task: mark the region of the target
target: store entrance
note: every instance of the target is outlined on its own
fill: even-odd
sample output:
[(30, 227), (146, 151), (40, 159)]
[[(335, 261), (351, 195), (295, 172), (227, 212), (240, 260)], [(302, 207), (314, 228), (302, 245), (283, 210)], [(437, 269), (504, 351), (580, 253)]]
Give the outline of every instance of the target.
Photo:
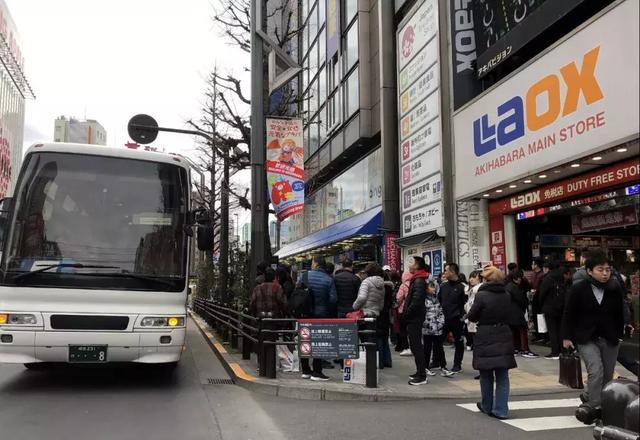
[(529, 268), (533, 259), (539, 257), (546, 261), (563, 263), (574, 268), (579, 266), (580, 254), (587, 249), (603, 249), (612, 260), (615, 268), (626, 276), (630, 276), (639, 270), (640, 242), (640, 228), (638, 224), (640, 197), (633, 187), (625, 187), (588, 197), (577, 199), (516, 214), (517, 254), (521, 267)]

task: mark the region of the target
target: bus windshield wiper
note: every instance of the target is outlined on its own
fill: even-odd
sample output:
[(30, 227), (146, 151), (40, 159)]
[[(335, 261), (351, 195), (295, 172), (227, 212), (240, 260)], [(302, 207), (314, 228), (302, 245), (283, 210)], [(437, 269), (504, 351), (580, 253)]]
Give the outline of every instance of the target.
[(96, 275), (108, 277), (118, 277), (135, 279), (145, 281), (155, 282), (155, 283), (164, 285), (170, 287), (175, 287), (174, 283), (155, 277), (133, 273), (125, 270), (119, 272), (111, 272), (105, 273), (93, 274), (91, 275)]
[(14, 277), (15, 281), (29, 277), (35, 274), (45, 272), (51, 269), (58, 268), (62, 268), (101, 269), (120, 269), (116, 266), (98, 265), (87, 265), (79, 263), (58, 263), (56, 264), (48, 265), (35, 270), (22, 273)]

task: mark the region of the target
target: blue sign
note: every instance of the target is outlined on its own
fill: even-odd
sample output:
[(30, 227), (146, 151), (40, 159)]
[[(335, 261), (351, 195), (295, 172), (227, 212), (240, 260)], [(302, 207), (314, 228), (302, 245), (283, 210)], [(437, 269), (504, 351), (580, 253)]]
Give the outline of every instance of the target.
[(441, 275), (442, 271), (442, 250), (436, 250), (432, 251), (432, 273), (434, 277), (438, 277)]
[(628, 195), (635, 195), (640, 194), (640, 184), (636, 184), (625, 188), (625, 194)]

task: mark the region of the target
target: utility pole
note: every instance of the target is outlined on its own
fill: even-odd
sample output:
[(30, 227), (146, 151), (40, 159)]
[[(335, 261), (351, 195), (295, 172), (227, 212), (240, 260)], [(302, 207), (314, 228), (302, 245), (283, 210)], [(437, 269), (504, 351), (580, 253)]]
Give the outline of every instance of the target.
[(264, 72), (264, 51), (262, 39), (257, 32), (263, 27), (262, 19), (264, 15), (262, 10), (263, 2), (258, 0), (251, 0), (251, 128), (251, 143), (250, 147), (251, 165), (251, 257), (249, 262), (250, 268), (250, 287), (255, 283), (256, 275), (256, 265), (261, 261), (266, 260), (268, 255), (266, 245), (268, 207), (266, 200), (265, 143), (264, 93), (265, 89)]
[[(210, 219), (213, 232), (215, 236), (215, 209), (216, 196), (215, 183), (216, 179), (215, 175), (216, 165), (216, 147), (215, 138), (210, 138), (208, 142), (211, 149), (211, 155), (212, 159), (211, 162), (210, 177), (211, 181), (210, 188)], [(216, 77), (214, 74), (214, 91), (211, 102), (212, 106), (211, 111), (212, 115), (211, 122), (211, 131), (214, 135), (216, 132), (216, 122), (217, 96)], [(215, 246), (211, 250), (209, 257), (209, 263), (210, 261), (209, 269), (213, 275), (215, 267), (214, 258), (215, 250)], [(215, 237), (214, 238), (214, 244), (215, 242)]]
[(223, 163), (223, 176), (221, 188), (221, 214), (220, 219), (221, 223), (220, 232), (220, 249), (219, 272), (219, 284), (222, 300), (225, 304), (229, 301), (228, 282), (229, 254), (229, 163), (229, 149), (224, 145), (222, 149)]

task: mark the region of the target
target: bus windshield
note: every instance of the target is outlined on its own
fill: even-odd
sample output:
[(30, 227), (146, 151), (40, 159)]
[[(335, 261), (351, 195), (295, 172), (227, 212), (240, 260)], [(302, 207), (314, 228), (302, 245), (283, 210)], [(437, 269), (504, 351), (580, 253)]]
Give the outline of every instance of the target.
[[(29, 155), (15, 192), (16, 196), (14, 220), (8, 234), (2, 265), (5, 283), (22, 282), (37, 285), (53, 285), (102, 288), (111, 287), (151, 290), (183, 290), (185, 281), (187, 239), (184, 228), (187, 215), (188, 180), (186, 169), (170, 164), (102, 156), (43, 152)], [(160, 283), (144, 283), (144, 279), (165, 281)], [(36, 272), (33, 277), (25, 277), (24, 272)]]

